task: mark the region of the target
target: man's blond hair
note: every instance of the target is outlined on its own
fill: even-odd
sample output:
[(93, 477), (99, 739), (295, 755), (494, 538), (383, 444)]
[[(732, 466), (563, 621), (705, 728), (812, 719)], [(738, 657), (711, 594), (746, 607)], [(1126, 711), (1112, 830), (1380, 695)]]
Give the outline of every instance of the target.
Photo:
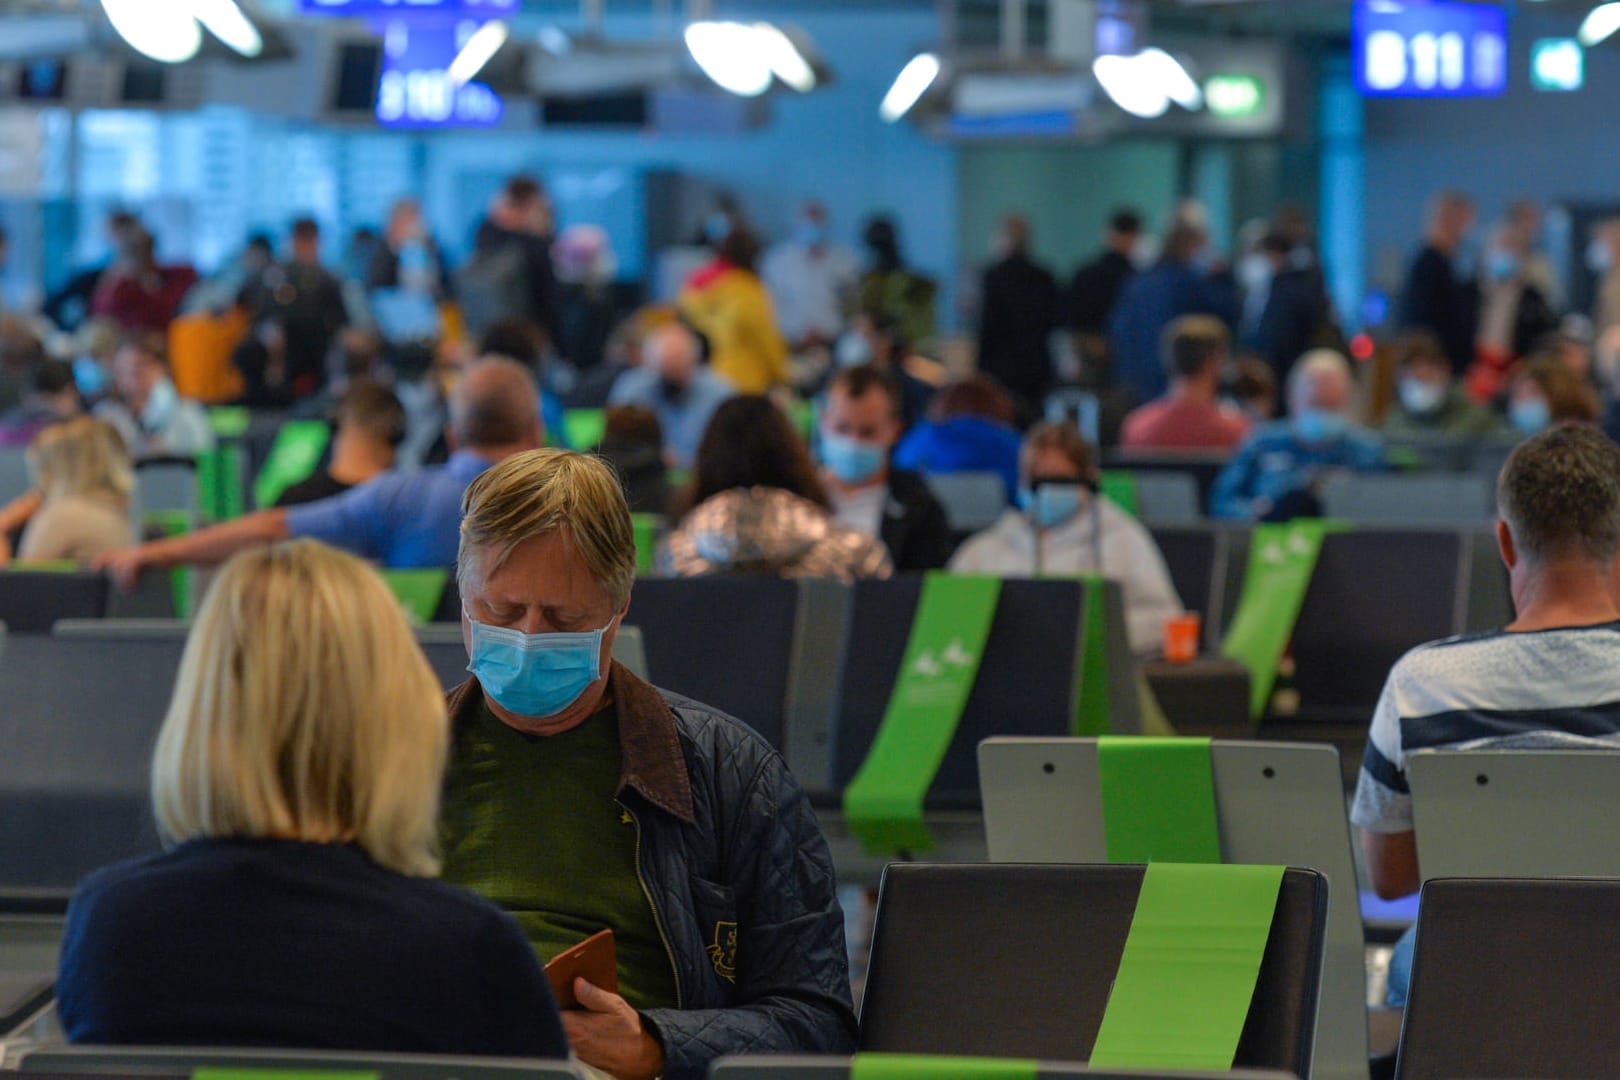
[(598, 458), (564, 450), (544, 449), (515, 454), (478, 476), (464, 496), (457, 576), (465, 594), (475, 572), (484, 577), (500, 567), (517, 544), (550, 533), (559, 532), (579, 555), (618, 610), (626, 603), (636, 574), (636, 550), (630, 514), (620, 483), (609, 465)]
[(357, 558), (307, 539), (246, 551), (220, 570), (190, 634), (152, 763), (152, 801), (161, 836), (170, 845), (201, 837), (266, 837), (322, 843), (357, 843), (378, 864), (409, 875), (436, 875), (439, 795), (448, 747), (448, 721), (441, 686), (416, 643), (397, 601), (377, 573)]

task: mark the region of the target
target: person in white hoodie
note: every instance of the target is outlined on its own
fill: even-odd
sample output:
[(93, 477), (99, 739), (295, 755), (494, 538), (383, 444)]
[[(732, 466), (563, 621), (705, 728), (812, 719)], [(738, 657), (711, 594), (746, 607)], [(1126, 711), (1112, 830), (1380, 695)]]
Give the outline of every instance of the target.
[(1121, 585), (1131, 648), (1140, 657), (1159, 651), (1165, 622), (1184, 612), (1160, 552), (1148, 531), (1133, 517), (1097, 494), (1098, 470), (1090, 447), (1072, 424), (1047, 422), (1030, 429), (1020, 455), (1020, 509), (1009, 509), (992, 527), (966, 540), (949, 563), (949, 571), (1012, 577), (1066, 576), (1099, 573)]

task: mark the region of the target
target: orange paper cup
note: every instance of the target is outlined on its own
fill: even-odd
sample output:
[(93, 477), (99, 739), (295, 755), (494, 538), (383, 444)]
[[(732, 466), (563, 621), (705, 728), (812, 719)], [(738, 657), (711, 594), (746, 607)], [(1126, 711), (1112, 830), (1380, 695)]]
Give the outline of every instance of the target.
[(1172, 663), (1190, 663), (1198, 657), (1201, 620), (1199, 613), (1191, 612), (1167, 620), (1164, 626), (1163, 648), (1165, 659)]

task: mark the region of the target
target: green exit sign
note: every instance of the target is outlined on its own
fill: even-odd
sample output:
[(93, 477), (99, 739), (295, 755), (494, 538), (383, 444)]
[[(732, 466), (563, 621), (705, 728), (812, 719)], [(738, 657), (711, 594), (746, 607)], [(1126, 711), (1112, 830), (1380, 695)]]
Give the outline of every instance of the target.
[(1217, 74), (1207, 79), (1204, 86), (1205, 101), (1209, 112), (1214, 116), (1230, 118), (1247, 118), (1259, 114), (1266, 104), (1266, 86), (1260, 78), (1247, 74)]

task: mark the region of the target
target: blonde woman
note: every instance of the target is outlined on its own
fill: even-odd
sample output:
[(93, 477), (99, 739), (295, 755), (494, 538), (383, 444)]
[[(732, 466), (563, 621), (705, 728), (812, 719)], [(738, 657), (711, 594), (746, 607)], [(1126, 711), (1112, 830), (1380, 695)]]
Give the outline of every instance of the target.
[(59, 1013), (71, 1041), (85, 1043), (303, 1047), (363, 1051), (563, 1057), (569, 1052), (548, 984), (518, 924), (491, 903), (431, 878), (440, 869), (436, 843), (439, 790), (450, 735), (441, 691), (385, 584), (362, 561), (309, 540), (242, 553), (222, 569), (192, 629), (152, 763), (152, 801), (166, 853), (100, 870), (81, 885), (70, 907), (57, 985)]
[(36, 489), (0, 511), (0, 530), (8, 533), (27, 523), (16, 557), (21, 561), (68, 560), (86, 563), (107, 552), (126, 547), (132, 542), (131, 501), (134, 489), (134, 474), (130, 455), (117, 430), (107, 423), (86, 416), (45, 427), (29, 446), (26, 457)]

